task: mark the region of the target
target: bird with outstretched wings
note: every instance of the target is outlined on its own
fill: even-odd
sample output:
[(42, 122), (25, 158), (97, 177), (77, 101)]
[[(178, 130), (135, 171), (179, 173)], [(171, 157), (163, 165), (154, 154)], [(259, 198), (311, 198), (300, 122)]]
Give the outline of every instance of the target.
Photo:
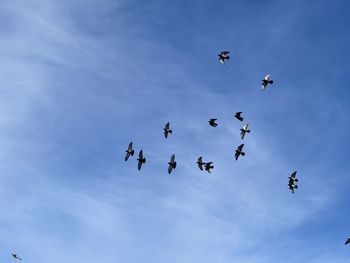
[(171, 159), (170, 157), (170, 162), (168, 162), (169, 166), (168, 167), (168, 171), (169, 175), (171, 173), (173, 169), (175, 169), (177, 164), (175, 160), (175, 154), (172, 154)]
[(130, 142), (126, 151), (125, 160), (126, 161), (127, 161), (129, 157), (134, 155), (134, 151), (132, 147), (134, 145), (132, 144), (134, 143)]
[(146, 157), (145, 159), (143, 155), (143, 150), (140, 150), (139, 154), (139, 158), (137, 159), (138, 163), (138, 170), (140, 170), (142, 166), (143, 163), (144, 165), (146, 161)]

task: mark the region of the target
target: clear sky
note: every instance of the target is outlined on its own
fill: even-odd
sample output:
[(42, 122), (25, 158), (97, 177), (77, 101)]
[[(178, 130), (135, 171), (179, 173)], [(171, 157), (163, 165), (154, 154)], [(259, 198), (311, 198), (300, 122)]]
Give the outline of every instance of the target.
[[(345, 247), (343, 242), (350, 236), (349, 205), (349, 153), (350, 113), (349, 102), (350, 50), (349, 3), (345, 0), (242, 1), (178, 0), (119, 0), (1, 0), (0, 8), (0, 262), (11, 262), (11, 252), (16, 252), (25, 262), (46, 263), (94, 263), (98, 262), (133, 263), (236, 263), (329, 263), (346, 262), (350, 257), (350, 247)], [(241, 142), (238, 131), (243, 125), (232, 116), (241, 110), (252, 131), (244, 139), (246, 155), (235, 162), (234, 150)], [(132, 140), (137, 153), (142, 148), (147, 160), (141, 172), (137, 171), (136, 155), (124, 162), (125, 149)], [(195, 164), (199, 155), (216, 166), (211, 175), (200, 171)], [(294, 170), (298, 170), (299, 188), (293, 196), (288, 189), (288, 177)], [(178, 166), (171, 175), (167, 175), (167, 163), (172, 153), (176, 154)], [(219, 64), (217, 54), (222, 50), (230, 50), (231, 59), (224, 65)], [(268, 72), (275, 83), (262, 92), (261, 80)], [(168, 120), (174, 132), (165, 141), (162, 129)], [(207, 124), (210, 118), (218, 118), (218, 127), (214, 129)]]

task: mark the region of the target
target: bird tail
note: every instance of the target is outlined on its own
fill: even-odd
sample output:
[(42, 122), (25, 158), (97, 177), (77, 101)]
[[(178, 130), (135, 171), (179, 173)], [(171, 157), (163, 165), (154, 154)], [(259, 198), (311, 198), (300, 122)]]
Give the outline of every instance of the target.
[(248, 133), (250, 133), (250, 130), (245, 131)]
[(169, 133), (172, 133), (172, 130), (169, 130)]
[(177, 162), (174, 162), (174, 163), (173, 167), (176, 168), (177, 164)]
[(273, 80), (271, 80), (270, 79), (269, 84), (273, 84)]
[(141, 162), (144, 163), (146, 162), (146, 158), (143, 158), (145, 159)]
[(130, 153), (131, 157), (132, 156), (134, 155), (134, 151), (133, 149)]
[(297, 189), (298, 189), (298, 185), (295, 185), (294, 188)]
[(245, 156), (245, 152), (241, 152), (241, 155), (244, 156)]

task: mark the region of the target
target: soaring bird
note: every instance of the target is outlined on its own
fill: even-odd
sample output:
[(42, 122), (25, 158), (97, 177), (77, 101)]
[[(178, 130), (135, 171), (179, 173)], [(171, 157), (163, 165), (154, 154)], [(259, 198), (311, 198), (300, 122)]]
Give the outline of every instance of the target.
[(170, 157), (170, 162), (168, 162), (169, 166), (168, 168), (168, 172), (169, 174), (171, 173), (173, 169), (175, 169), (177, 164), (175, 160), (175, 154), (172, 154), (171, 159)]
[(241, 144), (240, 147), (239, 145), (235, 151), (235, 158), (237, 162), (238, 158), (240, 155), (244, 156), (245, 154), (246, 153), (242, 151), (244, 146), (244, 144)]
[(246, 133), (250, 133), (250, 129), (248, 129), (248, 124), (245, 125), (240, 129), (241, 133), (240, 132), (241, 138), (243, 140)]
[(350, 242), (350, 238), (348, 238), (345, 243), (345, 245), (349, 244)]
[(270, 79), (270, 74), (267, 74), (262, 81), (262, 90), (264, 91), (266, 88), (268, 84), (273, 84), (273, 80)]
[(19, 260), (23, 260), (15, 253), (12, 253), (12, 255), (15, 259)]
[(222, 51), (219, 55), (218, 53), (220, 63), (225, 64), (225, 60), (229, 60), (230, 56), (228, 55), (229, 53), (229, 51)]
[(245, 118), (241, 117), (242, 112), (237, 112), (235, 115), (235, 116), (238, 120), (243, 121), (243, 119)]
[(213, 126), (211, 127), (215, 127), (219, 124), (216, 123), (217, 119), (210, 119), (209, 121), (209, 125)]
[(212, 164), (212, 162), (209, 162), (205, 163), (205, 170), (209, 173), (211, 173), (210, 169), (213, 169), (214, 167)]
[(131, 141), (128, 146), (128, 149), (126, 150), (125, 161), (127, 161), (131, 154), (132, 157), (134, 154), (134, 150), (132, 148), (133, 143)]
[(164, 130), (164, 134), (165, 138), (167, 138), (169, 133), (172, 133), (172, 130), (170, 128), (170, 123), (168, 123), (170, 122), (166, 123), (165, 128), (162, 130)]
[(207, 164), (206, 163), (202, 161), (202, 157), (203, 156), (199, 157), (197, 161), (197, 166), (198, 164), (199, 169), (203, 171), (203, 165)]
[(142, 166), (142, 164), (145, 164), (146, 160), (147, 159), (143, 157), (143, 152), (141, 149), (139, 153), (139, 158), (137, 159), (138, 163), (138, 170), (140, 170)]

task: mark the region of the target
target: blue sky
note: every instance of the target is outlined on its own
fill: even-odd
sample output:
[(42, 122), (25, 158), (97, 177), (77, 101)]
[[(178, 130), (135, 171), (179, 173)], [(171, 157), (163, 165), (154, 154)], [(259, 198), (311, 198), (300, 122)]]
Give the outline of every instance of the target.
[[(94, 0), (82, 1), (5, 0), (0, 2), (0, 52), (1, 56), (0, 89), (0, 261), (9, 262), (11, 252), (15, 251), (27, 262), (141, 262), (145, 263), (228, 262), (252, 263), (303, 262), (318, 263), (343, 262), (350, 257), (349, 248), (343, 245), (350, 232), (348, 202), (349, 194), (348, 135), (350, 131), (348, 78), (349, 74), (349, 5), (346, 0), (294, 1), (131, 1)], [(236, 111), (243, 111), (252, 131), (244, 139), (246, 156), (235, 162), (234, 150), (241, 142), (239, 135), (241, 124), (232, 117)], [(137, 152), (143, 148), (147, 162), (140, 174), (137, 170), (135, 156), (125, 163), (124, 151), (131, 140)], [(215, 169), (211, 175), (199, 171), (195, 163), (199, 155), (214, 162)], [(293, 196), (288, 190), (287, 184), (289, 173), (298, 170), (300, 188)], [(276, 82), (263, 93), (260, 88), (261, 78), (268, 72)], [(231, 50), (231, 60), (222, 66), (216, 58), (220, 50)], [(167, 174), (167, 162), (173, 152), (179, 164), (171, 176)], [(163, 137), (162, 128), (169, 120), (174, 131), (167, 141)], [(212, 129), (206, 121), (213, 117), (218, 118), (218, 128)]]

